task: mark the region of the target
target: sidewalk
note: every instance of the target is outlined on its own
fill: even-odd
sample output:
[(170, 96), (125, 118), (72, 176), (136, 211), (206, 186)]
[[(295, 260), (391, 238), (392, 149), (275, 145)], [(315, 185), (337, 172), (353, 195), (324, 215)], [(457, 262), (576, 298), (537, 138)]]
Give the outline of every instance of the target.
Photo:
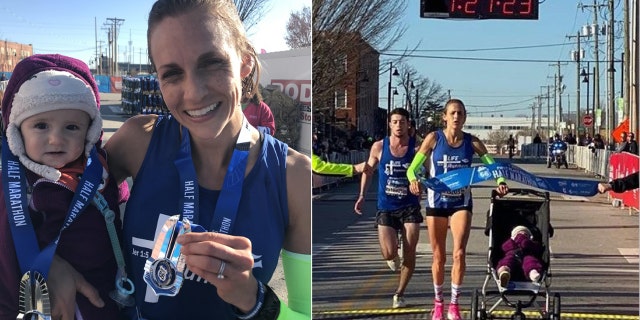
[(122, 113), (121, 106), (121, 93), (100, 93), (101, 114), (103, 119), (103, 129), (104, 133), (103, 138), (103, 142), (106, 142), (111, 136), (129, 117), (129, 116)]

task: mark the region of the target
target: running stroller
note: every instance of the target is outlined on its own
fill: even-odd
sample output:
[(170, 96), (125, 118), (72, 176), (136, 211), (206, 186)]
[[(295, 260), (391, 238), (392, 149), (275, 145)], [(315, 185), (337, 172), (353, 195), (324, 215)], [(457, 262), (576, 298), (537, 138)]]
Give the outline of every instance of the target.
[[(553, 236), (553, 229), (550, 223), (549, 193), (526, 189), (510, 189), (509, 194), (503, 198), (499, 198), (496, 191), (492, 191), (490, 208), (487, 213), (487, 217), (485, 233), (489, 238), (487, 275), (481, 290), (476, 289), (473, 294), (471, 302), (471, 319), (527, 319), (522, 309), (532, 306), (538, 297), (545, 297), (544, 306), (540, 312), (543, 319), (555, 320), (560, 318), (560, 295), (556, 293), (552, 295), (548, 290), (551, 283), (549, 238)], [(503, 255), (501, 244), (511, 236), (511, 230), (516, 226), (524, 226), (531, 230), (532, 235), (542, 246), (542, 259), (543, 268), (539, 281), (533, 282), (515, 272), (506, 288), (501, 287), (496, 265)], [(514, 313), (505, 313), (496, 310), (502, 303), (515, 309)], [(497, 289), (491, 289), (494, 284)]]

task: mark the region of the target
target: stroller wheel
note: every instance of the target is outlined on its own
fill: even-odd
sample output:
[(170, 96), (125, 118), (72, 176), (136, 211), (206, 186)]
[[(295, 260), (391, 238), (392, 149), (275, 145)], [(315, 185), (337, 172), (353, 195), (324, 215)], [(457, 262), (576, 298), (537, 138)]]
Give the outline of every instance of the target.
[(511, 320), (526, 320), (526, 317), (524, 313), (520, 311), (516, 311), (511, 317)]
[(471, 303), (471, 308), (470, 312), (471, 320), (475, 320), (480, 319), (479, 315), (478, 300), (479, 300), (478, 295), (478, 291), (477, 289), (473, 291)]
[(558, 320), (560, 319), (561, 309), (561, 302), (560, 295), (557, 293), (555, 293), (553, 299), (553, 311), (549, 318), (552, 320)]
[(473, 320), (483, 320), (487, 319), (487, 315), (481, 303), (479, 302), (480, 298), (480, 294), (479, 290), (475, 289), (472, 295), (471, 306), (471, 312), (470, 310), (471, 318)]

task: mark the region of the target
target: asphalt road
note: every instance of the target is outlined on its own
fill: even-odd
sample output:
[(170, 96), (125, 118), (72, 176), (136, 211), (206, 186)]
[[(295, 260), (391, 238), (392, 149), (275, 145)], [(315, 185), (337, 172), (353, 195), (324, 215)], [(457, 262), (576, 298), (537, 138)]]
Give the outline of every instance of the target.
[[(398, 281), (398, 274), (390, 271), (381, 257), (374, 223), (376, 203), (375, 183), (370, 187), (364, 215), (358, 216), (352, 212), (358, 192), (358, 182), (354, 181), (344, 183), (331, 189), (315, 192), (313, 205), (313, 318), (422, 319), (430, 319), (433, 297), (431, 274), (431, 251), (425, 226), (421, 228), (416, 271), (405, 293), (409, 307), (402, 309), (390, 309), (392, 297)], [(589, 198), (563, 196), (559, 194), (551, 194), (551, 222), (555, 229), (555, 236), (550, 240), (552, 281), (547, 292), (561, 294), (562, 319), (638, 319), (639, 302), (638, 297), (638, 215), (627, 210), (612, 207), (604, 194)], [(474, 214), (471, 233), (467, 251), (467, 270), (460, 304), (464, 317), (468, 318), (472, 291), (481, 288), (487, 274), (488, 237), (483, 234), (493, 183), (488, 182), (474, 187)], [(518, 163), (522, 168), (534, 174), (593, 179), (578, 169), (548, 169), (541, 163)], [(445, 281), (445, 299), (450, 295), (450, 268), (451, 254), (449, 250)], [(535, 305), (524, 310), (530, 311), (541, 310), (543, 306)], [(503, 316), (514, 309), (500, 307)], [(489, 282), (488, 289), (496, 289), (495, 282)], [(529, 187), (511, 182), (510, 187)], [(536, 313), (527, 313), (528, 318), (536, 317)], [(446, 247), (451, 248), (451, 236)], [(538, 297), (537, 302), (545, 302)]]

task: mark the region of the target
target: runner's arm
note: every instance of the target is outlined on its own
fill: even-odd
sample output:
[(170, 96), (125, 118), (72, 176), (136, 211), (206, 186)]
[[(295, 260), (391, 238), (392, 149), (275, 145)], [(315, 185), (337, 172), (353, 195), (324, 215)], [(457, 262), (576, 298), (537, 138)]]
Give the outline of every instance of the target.
[(426, 136), (415, 155), (407, 171), (407, 177), (410, 182), (418, 180), (416, 174), (420, 168), (420, 166), (424, 165), (426, 159), (430, 157), (432, 151), (435, 146), (436, 142), (436, 132), (431, 132)]
[[(379, 140), (372, 145), (367, 163), (368, 166), (372, 168), (376, 168), (379, 162), (382, 152), (383, 140)], [(373, 173), (369, 173), (365, 171), (362, 175), (361, 180), (360, 187), (359, 200), (360, 198), (364, 199), (367, 191), (371, 182), (371, 177)]]
[(636, 172), (621, 178), (612, 180), (610, 183), (613, 191), (617, 193), (621, 193), (629, 190), (633, 190), (638, 188), (639, 184), (639, 172)]
[(335, 176), (341, 176), (352, 177), (354, 172), (354, 165), (350, 164), (332, 163), (323, 161), (318, 155), (312, 154), (312, 168), (313, 172), (320, 175)]

